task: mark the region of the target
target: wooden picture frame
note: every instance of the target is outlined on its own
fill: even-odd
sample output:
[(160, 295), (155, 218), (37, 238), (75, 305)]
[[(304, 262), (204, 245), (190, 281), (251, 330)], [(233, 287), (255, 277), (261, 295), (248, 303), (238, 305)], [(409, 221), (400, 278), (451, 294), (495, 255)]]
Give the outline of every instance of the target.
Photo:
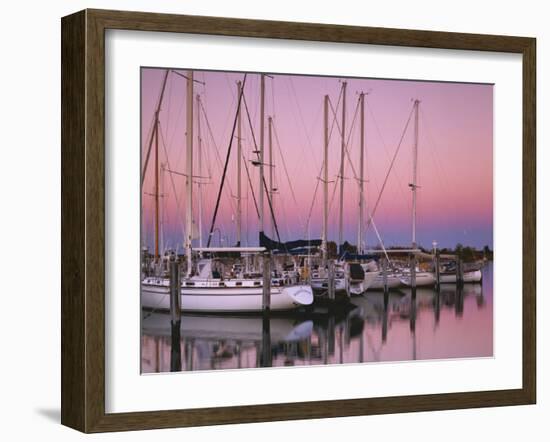
[[(536, 85), (536, 42), (534, 38), (316, 24), (98, 10), (85, 10), (62, 18), (62, 306), (62, 424), (86, 432), (98, 432), (315, 418), (528, 404), (536, 403)], [(522, 55), (523, 77), (523, 312), (522, 387), (517, 389), (292, 403), (110, 414), (105, 412), (105, 159), (105, 33), (107, 29), (154, 31), (297, 40), (516, 53)]]

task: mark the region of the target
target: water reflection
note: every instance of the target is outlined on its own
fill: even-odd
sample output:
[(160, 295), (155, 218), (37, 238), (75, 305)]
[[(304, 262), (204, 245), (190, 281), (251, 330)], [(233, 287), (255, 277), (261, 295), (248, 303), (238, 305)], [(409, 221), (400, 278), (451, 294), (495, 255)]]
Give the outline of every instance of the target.
[(142, 373), (174, 371), (212, 370), (263, 367), (289, 366), (466, 357), (484, 357), (493, 355), (493, 287), (492, 264), (484, 268), (483, 284), (466, 284), (461, 288), (451, 284), (442, 284), (439, 290), (418, 288), (414, 294), (410, 289), (389, 292), (368, 292), (352, 299), (353, 306), (344, 314), (319, 314), (288, 317), (182, 315), (180, 326), (172, 326), (169, 313), (144, 312), (142, 324)]

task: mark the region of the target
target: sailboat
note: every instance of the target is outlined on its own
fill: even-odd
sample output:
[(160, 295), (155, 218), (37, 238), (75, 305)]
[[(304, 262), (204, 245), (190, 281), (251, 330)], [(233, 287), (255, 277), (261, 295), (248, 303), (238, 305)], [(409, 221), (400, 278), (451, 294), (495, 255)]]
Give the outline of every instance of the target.
[[(262, 273), (249, 273), (242, 271), (235, 273), (234, 269), (226, 269), (219, 259), (212, 258), (203, 258), (196, 263), (197, 274), (183, 279), (181, 283), (181, 310), (188, 312), (253, 312), (262, 310), (263, 288), (263, 278)], [(313, 295), (310, 286), (295, 284), (288, 278), (271, 278), (270, 298), (270, 309), (275, 311), (286, 310), (291, 310), (301, 306), (310, 305), (313, 301)], [(170, 310), (169, 279), (151, 276), (142, 280), (142, 306), (158, 310)], [(222, 255), (229, 253), (250, 254), (255, 254), (263, 252), (264, 248), (228, 247), (217, 248), (196, 248), (196, 252), (212, 255), (218, 253)]]
[[(436, 282), (435, 276), (430, 272), (420, 271), (418, 267), (416, 267), (415, 276), (415, 287), (425, 287), (434, 286)], [(412, 287), (413, 286), (410, 269), (404, 269), (403, 277), (401, 276), (400, 280), (402, 284), (408, 287)]]
[[(321, 292), (326, 292), (328, 289), (329, 278), (328, 280), (328, 268), (324, 266), (320, 266), (311, 271), (311, 287), (315, 290)], [(346, 277), (346, 271), (342, 262), (336, 262), (334, 266), (334, 289), (336, 293), (347, 293), (348, 287)]]
[[(184, 313), (181, 322), (180, 331), (182, 339), (194, 339), (212, 341), (223, 341), (231, 340), (247, 342), (257, 342), (263, 339), (263, 318), (259, 315), (196, 315)], [(269, 318), (270, 339), (272, 343), (285, 342), (294, 342), (309, 338), (313, 331), (313, 322), (309, 320), (298, 320), (285, 316)], [(164, 312), (146, 312), (142, 320), (144, 334), (150, 336), (171, 336), (170, 318)]]
[[(313, 289), (317, 291), (325, 292), (329, 289), (328, 240), (328, 185), (329, 181), (328, 176), (328, 160), (329, 138), (328, 124), (329, 104), (329, 95), (324, 95), (324, 144), (323, 181), (323, 214), (322, 237), (322, 265), (312, 271), (310, 282)], [(334, 289), (335, 293), (347, 293), (348, 287), (344, 265), (340, 262), (334, 263)], [(343, 102), (342, 123), (345, 128), (345, 109), (346, 81), (342, 86)], [(344, 130), (342, 130), (342, 153), (345, 148), (345, 144)], [(339, 229), (342, 230), (342, 225)]]
[[(402, 273), (393, 271), (387, 274), (387, 281), (386, 285), (388, 289), (398, 288), (402, 286), (401, 277), (402, 279)], [(369, 290), (384, 290), (385, 286), (384, 280), (384, 276), (379, 272), (369, 286)]]
[[(240, 240), (237, 247), (201, 247), (193, 249), (192, 244), (193, 220), (192, 216), (193, 206), (193, 88), (193, 71), (188, 71), (185, 76), (187, 84), (186, 177), (186, 228), (185, 237), (186, 275), (181, 279), (180, 302), (182, 311), (197, 312), (257, 312), (263, 309), (264, 282), (262, 273), (253, 273), (226, 271), (215, 258), (216, 254), (225, 254), (232, 253), (240, 256), (263, 253), (266, 249), (262, 247), (240, 247)], [(296, 284), (288, 278), (275, 277), (270, 279), (270, 291), (269, 295), (270, 309), (276, 311), (294, 309), (312, 304), (313, 294), (311, 287), (305, 284)], [(168, 277), (154, 276), (144, 277), (141, 285), (142, 307), (161, 310), (170, 308), (170, 285)], [(260, 233), (263, 233), (263, 144), (265, 78), (261, 75), (261, 112), (260, 161)], [(239, 122), (239, 136), (240, 132), (241, 102), (244, 91), (242, 83), (238, 82), (239, 98), (235, 124)], [(207, 257), (200, 259), (194, 267), (193, 263), (193, 252)], [(240, 209), (241, 199), (239, 198), (238, 238), (240, 239)], [(241, 136), (238, 140), (240, 153)], [(158, 225), (158, 210), (155, 223)], [(240, 194), (240, 173), (239, 175), (239, 196)], [(158, 123), (157, 126), (157, 139), (158, 143)]]
[[(456, 265), (450, 264), (441, 266), (443, 267), (440, 270), (440, 283), (457, 283)], [(462, 279), (464, 283), (478, 283), (482, 281), (482, 273), (480, 268), (472, 268), (463, 272)]]
[(360, 173), (359, 180), (359, 208), (358, 225), (357, 248), (358, 253), (355, 260), (347, 263), (347, 276), (350, 294), (355, 295), (359, 295), (367, 291), (379, 276), (379, 272), (373, 258), (368, 256), (363, 256), (363, 249), (364, 211), (365, 213), (364, 204), (365, 200), (364, 195), (364, 182), (365, 184), (364, 171), (365, 119), (364, 110), (365, 93), (361, 92), (359, 96), (360, 114), (361, 127), (360, 128), (360, 150), (359, 167)]
[[(412, 182), (409, 186), (412, 192), (412, 248), (413, 250), (417, 249), (416, 234), (416, 214), (417, 192), (417, 169), (418, 151), (419, 117), (419, 109), (420, 101), (416, 98), (414, 101), (415, 122), (414, 129), (413, 156), (413, 178)], [(403, 275), (400, 279), (403, 284), (409, 287), (434, 286), (436, 282), (436, 279), (432, 272), (421, 271), (414, 263), (414, 267), (412, 266), (403, 270)]]
[(350, 262), (352, 263), (347, 263), (347, 278), (349, 282), (349, 290), (351, 295), (359, 295), (369, 290), (379, 276), (379, 271), (369, 271), (369, 263)]

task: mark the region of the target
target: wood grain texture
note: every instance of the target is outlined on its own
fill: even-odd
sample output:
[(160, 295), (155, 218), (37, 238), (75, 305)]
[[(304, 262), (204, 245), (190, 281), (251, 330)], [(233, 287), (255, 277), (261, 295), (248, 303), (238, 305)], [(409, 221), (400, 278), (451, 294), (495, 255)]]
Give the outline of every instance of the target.
[[(536, 161), (535, 40), (530, 38), (344, 26), (114, 11), (88, 10), (63, 18), (62, 26), (62, 423), (85, 432), (114, 431), (298, 419), (305, 419), (374, 414), (527, 404), (535, 403), (536, 394), (535, 305), (536, 279)], [(520, 53), (523, 57), (523, 325), (523, 387), (515, 390), (491, 391), (264, 405), (112, 414), (105, 414), (105, 135), (104, 33), (106, 29), (119, 29), (284, 39)]]
[(85, 216), (84, 184), (85, 170), (85, 75), (85, 57), (82, 51), (85, 39), (84, 27), (85, 21), (85, 12), (80, 12), (63, 19), (62, 34), (62, 76), (61, 81), (62, 121), (61, 134), (62, 146), (61, 169), (61, 188), (62, 192), (61, 207), (62, 254), (61, 277), (62, 282), (61, 311), (62, 330), (61, 337), (61, 374), (62, 378), (61, 423), (79, 429), (84, 428), (86, 398), (85, 391), (85, 356), (86, 350), (84, 337), (85, 333), (84, 311), (85, 299), (85, 248), (84, 244)]
[(536, 247), (536, 125), (536, 39), (530, 39), (523, 52), (523, 191), (523, 343), (523, 388), (530, 399), (531, 403), (536, 403)]

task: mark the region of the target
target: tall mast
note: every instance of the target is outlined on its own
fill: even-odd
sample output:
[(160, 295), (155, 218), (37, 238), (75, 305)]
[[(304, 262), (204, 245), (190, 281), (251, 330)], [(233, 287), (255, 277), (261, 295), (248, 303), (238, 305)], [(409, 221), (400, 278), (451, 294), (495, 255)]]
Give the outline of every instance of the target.
[[(158, 103), (155, 112), (155, 126), (158, 125), (159, 120), (159, 116), (163, 100), (166, 87), (167, 80), (170, 70), (166, 70), (162, 85)], [(143, 189), (144, 182), (150, 155), (155, 136), (155, 132), (153, 132), (149, 141), (147, 152), (145, 159), (145, 163), (142, 170), (141, 181), (141, 185)]]
[(159, 197), (159, 157), (158, 140), (159, 122), (158, 115), (157, 113), (155, 124), (155, 185), (154, 189), (155, 203), (155, 262), (158, 262), (159, 258)]
[(260, 160), (259, 187), (259, 198), (260, 226), (259, 230), (263, 235), (264, 229), (264, 185), (263, 187), (264, 179), (264, 130), (265, 108), (265, 75), (261, 74), (260, 106), (260, 155), (259, 162)]
[[(202, 178), (202, 143), (200, 117), (201, 99), (199, 94), (196, 95), (197, 117), (197, 126), (198, 132), (197, 136), (198, 146), (198, 175)], [(203, 247), (202, 227), (202, 184), (199, 177), (198, 185), (198, 223), (199, 243), (199, 247)]]
[(363, 254), (363, 236), (364, 214), (364, 137), (365, 133), (364, 120), (364, 98), (365, 94), (361, 91), (360, 98), (360, 160), (359, 197), (359, 211), (357, 249), (359, 254)]
[(164, 197), (165, 193), (165, 170), (166, 168), (165, 163), (161, 163), (160, 168), (160, 182), (159, 189), (160, 193), (159, 198), (162, 198), (160, 205), (160, 236), (159, 241), (160, 250), (163, 254), (165, 250), (164, 237), (164, 228), (165, 206), (165, 201)]
[[(268, 119), (268, 129), (269, 151), (269, 200), (271, 207), (271, 209), (274, 213), (273, 184), (273, 171), (274, 167), (273, 163), (272, 144), (272, 119), (271, 115)], [(275, 237), (275, 228), (274, 221), (272, 217), (270, 217), (271, 223), (271, 238)]]
[[(239, 106), (238, 110), (237, 143), (238, 150), (237, 155), (237, 221), (237, 230), (236, 234), (237, 238), (237, 246), (241, 245), (242, 204), (241, 206), (242, 198), (241, 182), (242, 152), (242, 140), (241, 117), (241, 110)], [(237, 99), (239, 100), (241, 96), (242, 92), (242, 82), (238, 80), (237, 85), (238, 92)]]
[(192, 244), (192, 234), (193, 216), (192, 211), (193, 207), (192, 202), (193, 160), (193, 85), (193, 70), (187, 71), (186, 82), (187, 87), (186, 96), (186, 226), (185, 251), (187, 259), (187, 276), (191, 276), (192, 264), (192, 258), (191, 254)]
[(346, 129), (345, 125), (346, 109), (346, 94), (347, 82), (344, 81), (342, 84), (342, 121), (341, 148), (340, 178), (340, 193), (339, 216), (339, 238), (338, 236), (339, 245), (338, 243), (339, 253), (341, 253), (341, 248), (343, 244), (343, 218), (344, 196), (344, 176), (345, 154), (345, 137)]
[(412, 191), (412, 247), (416, 248), (417, 244), (416, 239), (416, 214), (417, 192), (417, 168), (418, 146), (418, 134), (419, 128), (418, 121), (419, 107), (420, 101), (417, 99), (415, 99), (414, 104), (415, 112), (414, 133), (413, 156), (413, 181), (410, 186)]
[[(153, 131), (150, 138), (143, 168), (141, 174), (141, 186), (143, 190), (146, 173), (153, 144), (156, 140), (155, 152), (156, 162), (155, 170), (156, 169), (155, 175), (157, 176), (158, 172), (158, 134), (159, 116), (165, 92), (168, 75), (170, 71), (166, 69), (162, 84), (159, 98), (155, 112), (155, 119)], [(158, 235), (155, 235), (155, 261), (157, 261), (159, 256), (158, 249)], [(155, 178), (155, 194), (158, 194), (158, 180)], [(146, 229), (142, 229), (142, 241), (144, 241)], [(158, 211), (156, 211), (156, 217), (155, 226), (158, 226)], [(143, 220), (143, 204), (140, 208), (141, 213), (141, 217)]]
[(328, 135), (328, 120), (329, 100), (329, 96), (325, 94), (324, 99), (324, 146), (323, 179), (323, 220), (322, 243), (323, 260), (325, 264), (328, 257), (328, 181), (328, 146), (329, 142)]

